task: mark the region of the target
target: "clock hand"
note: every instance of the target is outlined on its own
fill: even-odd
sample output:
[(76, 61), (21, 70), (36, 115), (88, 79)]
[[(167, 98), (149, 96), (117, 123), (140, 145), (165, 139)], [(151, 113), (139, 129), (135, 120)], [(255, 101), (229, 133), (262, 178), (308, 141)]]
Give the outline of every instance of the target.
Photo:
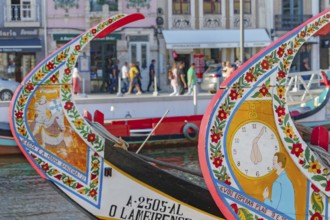
[(261, 137), (264, 133), (266, 129), (264, 126), (260, 131), (258, 135), (253, 139), (252, 144), (252, 148), (250, 156), (251, 161), (256, 165), (258, 163), (262, 161), (262, 155), (260, 149), (258, 145), (258, 142)]

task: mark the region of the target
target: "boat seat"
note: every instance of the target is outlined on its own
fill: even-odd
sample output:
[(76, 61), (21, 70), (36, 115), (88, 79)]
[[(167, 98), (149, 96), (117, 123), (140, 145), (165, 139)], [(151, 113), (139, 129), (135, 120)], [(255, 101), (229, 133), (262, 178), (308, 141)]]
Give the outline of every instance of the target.
[(104, 115), (101, 111), (97, 110), (94, 112), (94, 122), (97, 122), (101, 124), (102, 125), (104, 125)]
[(314, 127), (312, 130), (310, 142), (313, 145), (319, 146), (321, 147), (328, 152), (329, 139), (329, 135), (328, 131), (325, 127), (321, 126), (316, 126), (318, 127)]
[(94, 120), (92, 118), (92, 115), (89, 111), (85, 110), (84, 111), (83, 117), (88, 120), (90, 121)]

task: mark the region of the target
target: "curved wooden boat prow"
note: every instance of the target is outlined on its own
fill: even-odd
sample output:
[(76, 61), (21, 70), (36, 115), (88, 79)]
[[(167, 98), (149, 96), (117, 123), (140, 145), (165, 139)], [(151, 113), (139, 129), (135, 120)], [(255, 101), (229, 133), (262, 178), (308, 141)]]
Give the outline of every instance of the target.
[(10, 105), (10, 115), (9, 120), (12, 133), (20, 149), (33, 167), (42, 177), (49, 180), (68, 198), (92, 216), (104, 219), (163, 219), (167, 218), (176, 219), (219, 219), (223, 216), (214, 202), (207, 189), (198, 186), (178, 178), (158, 169), (142, 160), (137, 156), (122, 149), (113, 147), (114, 143), (109, 143), (104, 137), (97, 133), (79, 113), (72, 99), (72, 72), (80, 52), (94, 38), (106, 36), (112, 31), (126, 24), (144, 18), (141, 13), (127, 15), (122, 14), (111, 17), (81, 34), (36, 66), (26, 78), (15, 94)]
[(214, 200), (227, 219), (329, 219), (329, 203), (330, 187), (329, 168), (318, 160), (318, 156), (301, 138), (289, 114), (286, 97), (286, 79), (293, 59), (303, 44), (313, 35), (330, 23), (330, 8), (291, 31), (268, 47), (263, 50), (238, 69), (230, 78), (225, 81), (223, 86), (229, 89), (219, 91), (214, 97), (210, 104), (202, 121), (199, 139), (199, 157), (203, 175)]

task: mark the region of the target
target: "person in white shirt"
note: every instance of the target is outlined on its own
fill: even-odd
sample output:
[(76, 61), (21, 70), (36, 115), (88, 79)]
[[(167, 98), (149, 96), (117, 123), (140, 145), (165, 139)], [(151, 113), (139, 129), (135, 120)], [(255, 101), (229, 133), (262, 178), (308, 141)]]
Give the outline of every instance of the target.
[(125, 93), (128, 91), (129, 82), (129, 78), (128, 63), (126, 62), (124, 62), (124, 64), (121, 69), (123, 84), (122, 92)]

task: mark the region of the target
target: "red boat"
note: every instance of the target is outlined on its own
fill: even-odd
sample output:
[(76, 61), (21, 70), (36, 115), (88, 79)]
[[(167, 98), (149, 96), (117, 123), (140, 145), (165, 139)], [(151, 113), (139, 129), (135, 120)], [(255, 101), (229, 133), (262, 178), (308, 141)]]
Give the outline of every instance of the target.
[(84, 117), (91, 122), (100, 124), (110, 133), (116, 137), (120, 137), (129, 144), (129, 150), (136, 150), (143, 144), (143, 148), (160, 147), (164, 146), (168, 147), (173, 146), (190, 146), (197, 145), (198, 134), (200, 125), (203, 115), (175, 116), (160, 118), (149, 118), (133, 119), (111, 120), (108, 121), (104, 120), (104, 114), (98, 110), (94, 112), (94, 118), (91, 113), (87, 112), (84, 113)]

